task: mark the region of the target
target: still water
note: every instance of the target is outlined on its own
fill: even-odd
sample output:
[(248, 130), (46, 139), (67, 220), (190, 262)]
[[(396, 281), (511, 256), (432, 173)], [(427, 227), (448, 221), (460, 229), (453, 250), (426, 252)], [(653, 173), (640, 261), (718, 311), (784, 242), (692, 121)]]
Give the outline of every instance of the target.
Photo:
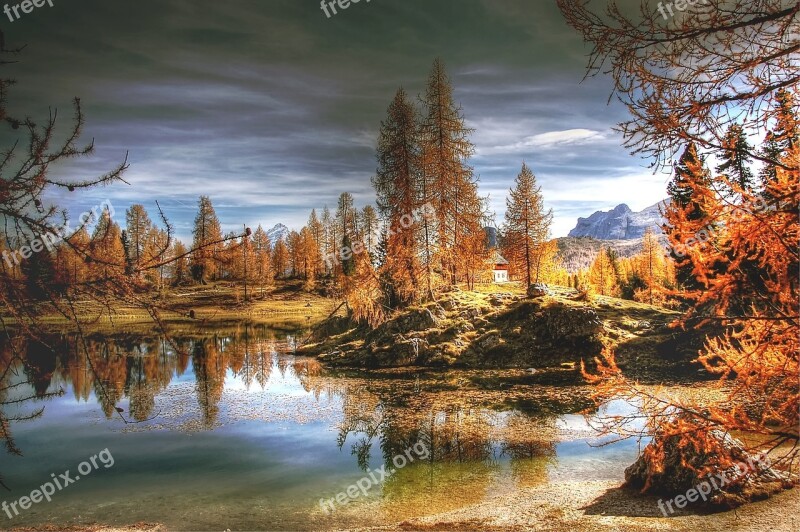
[[(60, 335), (41, 342), (7, 342), (0, 352), (0, 415), (4, 432), (0, 436), (8, 451), (0, 454), (0, 476), (11, 491), (0, 491), (0, 501), (11, 503), (66, 471), (80, 479), (17, 515), (0, 513), (0, 527), (100, 523), (122, 525), (140, 521), (164, 523), (170, 530), (313, 530), (394, 523), (408, 518), (457, 509), (530, 486), (562, 480), (621, 480), (624, 467), (634, 461), (637, 449), (633, 441), (596, 448), (600, 441), (579, 412), (589, 407), (586, 388), (526, 385), (524, 372), (417, 371), (413, 370), (353, 371), (328, 370), (312, 359), (292, 355), (301, 335), (244, 325), (216, 330), (174, 331), (168, 340), (157, 335), (93, 336), (85, 340)], [(428, 451), (352, 501), (327, 514), (319, 505), (385, 465), (419, 442)], [(79, 475), (77, 465), (106, 449), (114, 461), (100, 461), (87, 475)]]

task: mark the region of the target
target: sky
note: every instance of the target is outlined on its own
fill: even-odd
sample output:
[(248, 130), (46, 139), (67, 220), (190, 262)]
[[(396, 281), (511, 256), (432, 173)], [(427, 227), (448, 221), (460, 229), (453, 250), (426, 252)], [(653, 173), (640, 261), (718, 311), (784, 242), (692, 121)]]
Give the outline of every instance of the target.
[[(580, 217), (624, 203), (638, 211), (663, 199), (668, 176), (648, 169), (649, 161), (627, 152), (613, 126), (628, 117), (625, 107), (609, 98), (612, 85), (607, 76), (583, 80), (589, 49), (564, 21), (553, 0), (362, 0), (327, 18), (318, 0), (51, 0), (14, 20), (0, 13), (6, 48), (25, 46), (16, 63), (3, 68), (17, 83), (9, 97), (9, 108), (40, 122), (57, 108), (62, 132), (70, 126), (72, 98), (80, 96), (86, 120), (83, 139), (96, 141), (92, 156), (50, 168), (54, 177), (83, 178), (104, 174), (128, 156), (126, 182), (80, 194), (60, 192), (47, 198), (76, 216), (107, 199), (114, 205), (117, 221), (124, 224), (124, 209), (141, 202), (155, 219), (157, 201), (181, 238), (189, 241), (199, 195), (210, 195), (225, 231), (282, 223), (297, 230), (305, 224), (312, 208), (335, 207), (340, 192), (352, 192), (358, 207), (375, 201), (370, 179), (376, 168), (375, 148), (379, 126), (398, 87), (413, 96), (422, 95), (433, 59), (443, 59), (476, 147), (471, 163), (498, 225), (503, 221), (506, 196), (524, 160), (533, 170), (554, 216), (552, 236), (565, 236)], [(0, 128), (2, 146), (14, 141), (11, 128)]]

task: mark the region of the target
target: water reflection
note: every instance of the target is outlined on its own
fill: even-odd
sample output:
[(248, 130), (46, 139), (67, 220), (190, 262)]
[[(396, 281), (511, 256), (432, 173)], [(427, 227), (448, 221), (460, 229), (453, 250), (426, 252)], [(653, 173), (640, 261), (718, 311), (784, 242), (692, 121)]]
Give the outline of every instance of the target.
[[(244, 325), (228, 329), (174, 332), (169, 339), (154, 335), (76, 336), (58, 335), (35, 342), (18, 339), (0, 346), (4, 371), (0, 380), (0, 417), (7, 450), (15, 450), (11, 431), (16, 422), (41, 414), (40, 409), (56, 402), (99, 406), (93, 426), (112, 427), (120, 464), (125, 464), (124, 446), (137, 446), (127, 463), (147, 463), (148, 454), (177, 462), (165, 449), (165, 441), (177, 441), (187, 434), (208, 435), (192, 443), (207, 472), (192, 469), (190, 474), (205, 475), (210, 495), (224, 501), (231, 514), (218, 522), (221, 527), (260, 528), (265, 523), (236, 521), (235, 514), (259, 496), (259, 504), (279, 513), (282, 504), (313, 516), (319, 497), (339, 491), (368, 468), (376, 469), (420, 441), (428, 447), (428, 457), (398, 471), (364, 501), (338, 512), (339, 524), (380, 522), (447, 510), (484, 500), (488, 495), (547, 482), (549, 470), (557, 463), (559, 442), (589, 437), (590, 433), (566, 434), (559, 422), (562, 416), (590, 406), (584, 390), (509, 385), (501, 371), (487, 379), (488, 372), (447, 371), (418, 373), (407, 369), (363, 372), (327, 370), (314, 359), (292, 356), (292, 346), (300, 335)], [(137, 498), (129, 493), (131, 481), (120, 482), (119, 496), (106, 495), (116, 513), (80, 507), (87, 519), (112, 521), (135, 516)], [(198, 527), (217, 527), (216, 516), (203, 523), (182, 520), (173, 507), (162, 516), (145, 516), (181, 528), (191, 522)], [(275, 478), (276, 460), (295, 474), (300, 485), (290, 489), (283, 477), (280, 484), (263, 487), (263, 478)], [(64, 423), (77, 423), (76, 434), (89, 422), (60, 407), (52, 413)], [(218, 446), (255, 453), (240, 462), (215, 450)], [(199, 511), (199, 501), (182, 501), (185, 517)], [(183, 490), (162, 478), (161, 487), (168, 495)], [(242, 496), (248, 478), (261, 488)], [(315, 456), (296, 454), (299, 441)], [(90, 504), (76, 498), (72, 505)], [(232, 467), (243, 469), (234, 476)], [(56, 399), (62, 389), (67, 396)], [(118, 506), (129, 505), (125, 513)]]
[(369, 383), (347, 393), (343, 403), (343, 416), (338, 428), (338, 445), (343, 448), (348, 444), (360, 467), (366, 470), (374, 451), (389, 470), (395, 456), (401, 455), (416, 442), (423, 442), (429, 450), (428, 463), (401, 469), (383, 485), (380, 507), (371, 509), (390, 519), (409, 518), (409, 506), (423, 513), (447, 511), (482, 501), (488, 496), (548, 481), (548, 466), (556, 463), (556, 448), (560, 433), (555, 415), (489, 408), (486, 403), (497, 407), (503, 394), (461, 388), (449, 389), (436, 379), (408, 380), (401, 382), (394, 380)]

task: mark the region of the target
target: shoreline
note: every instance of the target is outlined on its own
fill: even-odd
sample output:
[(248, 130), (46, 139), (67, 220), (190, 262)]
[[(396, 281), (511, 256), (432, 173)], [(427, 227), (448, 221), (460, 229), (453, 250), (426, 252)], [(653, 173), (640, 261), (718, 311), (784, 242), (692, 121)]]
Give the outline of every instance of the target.
[[(665, 518), (657, 506), (658, 497), (638, 494), (634, 491), (621, 488), (619, 481), (560, 481), (516, 490), (513, 494), (492, 497), (480, 503), (437, 514), (414, 518), (387, 525), (351, 528), (335, 528), (330, 530), (359, 532), (448, 531), (515, 532), (526, 531), (569, 532), (642, 532), (656, 530), (680, 532), (752, 532), (766, 530), (777, 532), (793, 532), (800, 529), (800, 490), (791, 489), (764, 500), (747, 504), (736, 509), (716, 512), (702, 508), (687, 508)], [(96, 524), (63, 526), (48, 524), (31, 527), (10, 528), (10, 532), (56, 531), (73, 532), (164, 532), (169, 530), (166, 525), (154, 523), (135, 523), (121, 526)], [(323, 530), (317, 526), (308, 530)]]

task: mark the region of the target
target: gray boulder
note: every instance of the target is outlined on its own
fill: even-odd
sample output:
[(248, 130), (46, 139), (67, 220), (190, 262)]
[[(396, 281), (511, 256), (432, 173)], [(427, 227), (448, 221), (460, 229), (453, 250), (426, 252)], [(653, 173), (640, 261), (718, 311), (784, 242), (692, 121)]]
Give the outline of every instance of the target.
[(527, 297), (532, 298), (542, 297), (550, 295), (550, 291), (546, 284), (542, 283), (533, 283), (528, 287), (527, 292)]

